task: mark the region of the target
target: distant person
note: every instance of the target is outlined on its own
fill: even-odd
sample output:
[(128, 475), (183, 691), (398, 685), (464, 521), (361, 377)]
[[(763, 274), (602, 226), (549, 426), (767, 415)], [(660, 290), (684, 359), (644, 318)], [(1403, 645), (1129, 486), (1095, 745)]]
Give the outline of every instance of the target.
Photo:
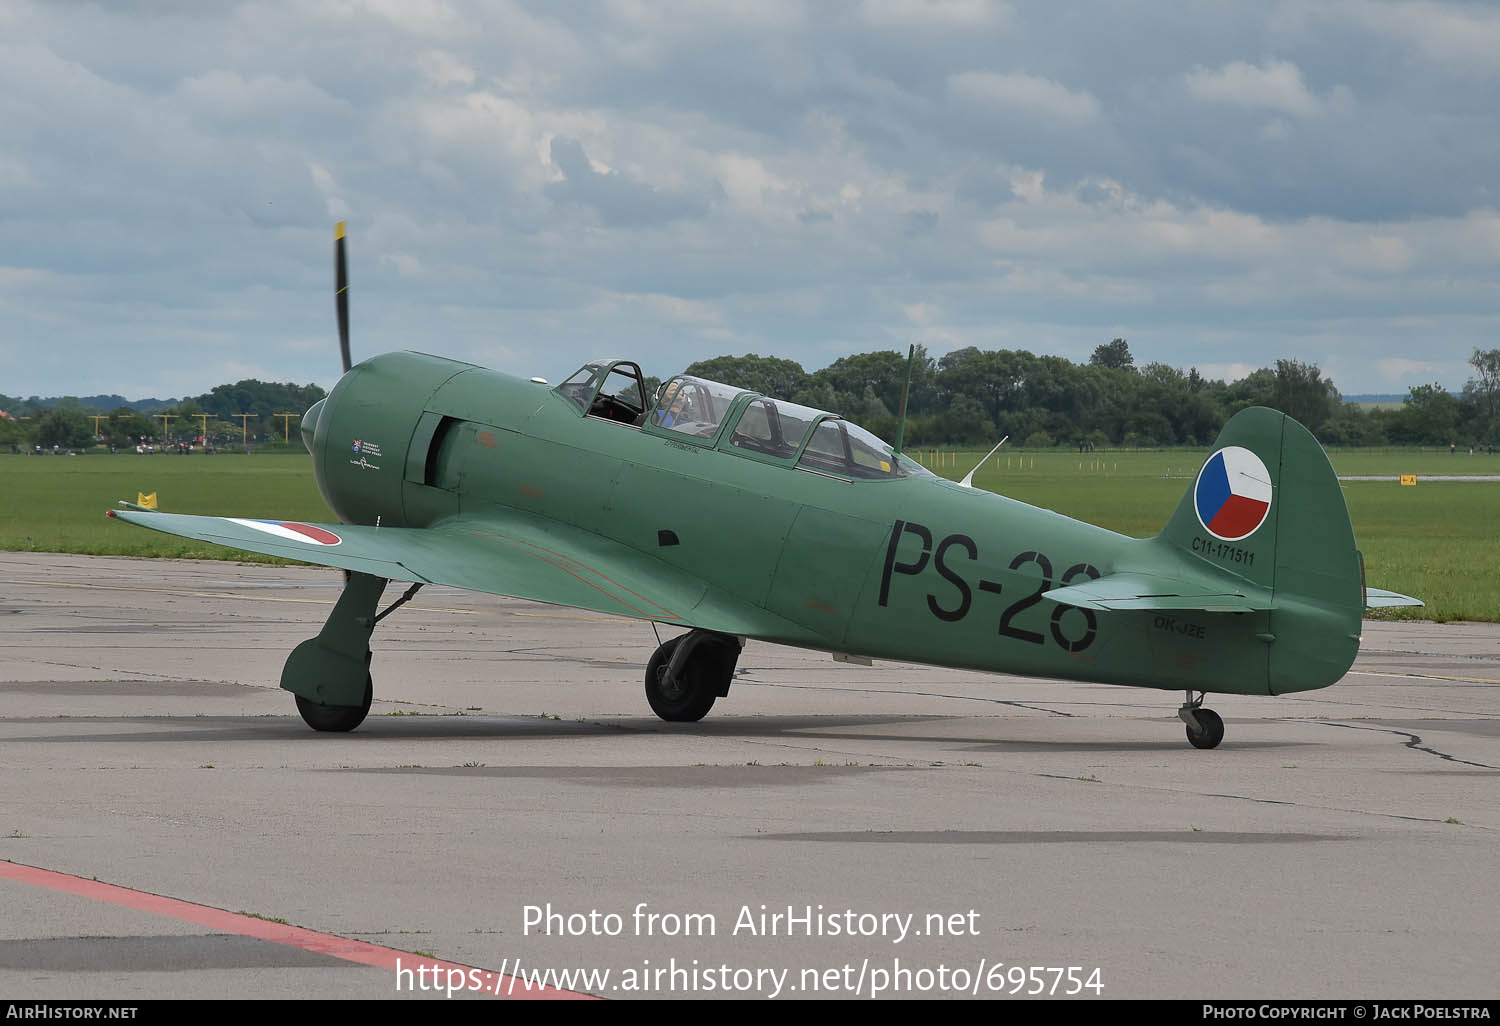
[(1450, 441), (1450, 454), (1454, 454), (1456, 451), (1456, 443)]

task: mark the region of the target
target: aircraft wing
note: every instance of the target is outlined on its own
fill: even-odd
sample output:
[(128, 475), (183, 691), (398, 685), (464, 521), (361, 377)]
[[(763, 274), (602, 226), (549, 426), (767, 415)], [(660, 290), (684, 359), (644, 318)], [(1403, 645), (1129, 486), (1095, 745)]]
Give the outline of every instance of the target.
[(446, 520), (430, 528), (392, 528), (176, 514), (137, 510), (110, 510), (109, 515), (132, 524), (216, 544), (408, 582), (438, 584), (730, 634), (793, 642), (820, 642), (816, 635), (777, 615), (716, 590), (697, 577), (618, 542), (514, 510)]
[(1406, 606), (1421, 607), (1426, 604), (1418, 599), (1398, 593), (1367, 586), (1365, 602), (1366, 608), (1381, 608)]
[(1209, 587), (1182, 579), (1132, 572), (1120, 572), (1044, 592), (1042, 597), (1075, 606), (1104, 611), (1143, 610), (1220, 612), (1244, 612), (1272, 609), (1271, 596), (1268, 591), (1247, 585), (1243, 590), (1228, 591), (1221, 587)]

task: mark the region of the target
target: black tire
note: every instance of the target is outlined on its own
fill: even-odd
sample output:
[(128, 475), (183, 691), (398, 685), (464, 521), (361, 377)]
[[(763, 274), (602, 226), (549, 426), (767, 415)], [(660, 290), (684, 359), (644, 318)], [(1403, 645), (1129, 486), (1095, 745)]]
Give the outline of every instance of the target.
[(1196, 748), (1206, 750), (1216, 748), (1223, 739), (1225, 730), (1221, 717), (1214, 710), (1200, 708), (1196, 712), (1196, 717), (1201, 727), (1201, 732), (1196, 733), (1190, 728), (1186, 731), (1189, 742)]
[(700, 643), (693, 651), (682, 669), (675, 687), (668, 686), (664, 677), (673, 653), (687, 634), (664, 642), (651, 657), (645, 672), (645, 687), (648, 703), (658, 717), (667, 722), (695, 722), (702, 719), (712, 708), (717, 696), (713, 672), (718, 663), (712, 642)]
[(367, 673), (366, 686), (361, 706), (337, 706), (318, 703), (299, 695), (295, 695), (297, 709), (307, 725), (319, 732), (350, 732), (363, 722), (372, 704), (373, 692), (372, 680)]

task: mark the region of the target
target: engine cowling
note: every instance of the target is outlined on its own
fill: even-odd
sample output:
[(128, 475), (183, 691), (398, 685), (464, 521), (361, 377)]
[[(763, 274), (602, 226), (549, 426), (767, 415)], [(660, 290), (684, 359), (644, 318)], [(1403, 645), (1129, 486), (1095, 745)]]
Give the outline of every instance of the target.
[(403, 486), (412, 440), (430, 400), (442, 385), (458, 375), (479, 369), (470, 364), (411, 352), (383, 354), (356, 365), (339, 380), (330, 394), (304, 413), (301, 427), (304, 443), (313, 457), (314, 471), (323, 499), (342, 523), (409, 527), (405, 507)]

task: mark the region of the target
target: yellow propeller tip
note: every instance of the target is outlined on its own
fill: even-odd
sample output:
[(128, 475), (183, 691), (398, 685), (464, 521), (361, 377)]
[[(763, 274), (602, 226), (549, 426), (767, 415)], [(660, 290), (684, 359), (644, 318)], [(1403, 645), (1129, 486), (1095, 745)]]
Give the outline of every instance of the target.
[(345, 221), (336, 222), (335, 231), (335, 236), (336, 240), (343, 239), (345, 236)]

